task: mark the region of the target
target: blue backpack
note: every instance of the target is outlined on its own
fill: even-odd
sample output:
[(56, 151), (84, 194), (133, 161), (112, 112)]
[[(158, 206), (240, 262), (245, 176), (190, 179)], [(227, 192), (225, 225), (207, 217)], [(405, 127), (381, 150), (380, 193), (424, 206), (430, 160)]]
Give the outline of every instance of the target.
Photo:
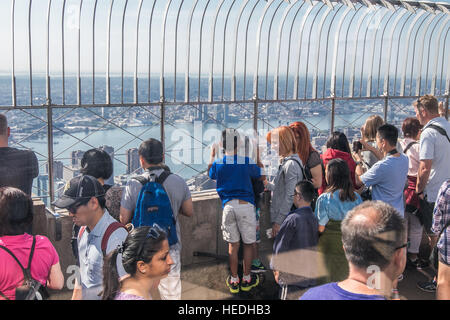
[(134, 177), (133, 179), (138, 180), (143, 186), (139, 194), (132, 223), (134, 227), (159, 225), (166, 232), (170, 246), (176, 244), (178, 240), (176, 228), (176, 221), (174, 217), (169, 197), (162, 184), (171, 173), (164, 170), (158, 178), (154, 173), (150, 173), (150, 178), (146, 178), (142, 176)]

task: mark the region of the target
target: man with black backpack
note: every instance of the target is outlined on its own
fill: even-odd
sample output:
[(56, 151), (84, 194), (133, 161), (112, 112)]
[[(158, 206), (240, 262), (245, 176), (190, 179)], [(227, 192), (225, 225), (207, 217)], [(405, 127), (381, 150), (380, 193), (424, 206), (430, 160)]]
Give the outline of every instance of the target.
[(188, 217), (193, 216), (193, 205), (191, 195), (186, 182), (179, 176), (170, 172), (163, 162), (163, 146), (161, 142), (152, 138), (141, 143), (138, 152), (141, 166), (144, 170), (144, 174), (129, 180), (122, 194), (120, 213), (120, 221), (124, 224), (132, 223), (134, 227), (157, 225), (166, 231), (170, 247), (170, 255), (174, 263), (167, 278), (160, 280), (159, 291), (162, 300), (181, 300), (181, 263), (180, 259), (181, 251), (181, 239), (178, 213)]
[[(432, 215), (440, 186), (450, 177), (450, 167), (449, 163), (450, 155), (450, 125), (448, 121), (439, 115), (439, 107), (437, 99), (431, 95), (424, 95), (417, 100), (414, 104), (417, 119), (423, 127), (420, 139), (420, 162), (416, 190), (420, 200), (420, 208), (423, 218), (424, 228), (430, 239), (431, 248), (435, 247), (437, 238), (431, 231)], [(417, 284), (421, 289), (430, 292), (434, 292), (437, 288), (435, 282)]]
[[(88, 175), (74, 177), (66, 185), (64, 193), (58, 200), (53, 203), (56, 207), (62, 208), (66, 208), (73, 219), (74, 224), (81, 227), (79, 231), (77, 240), (78, 248), (78, 254), (80, 266), (80, 277), (76, 279), (72, 300), (101, 300), (100, 294), (103, 289), (103, 258), (123, 243), (128, 234), (125, 226), (116, 221), (108, 212), (105, 208), (105, 193), (103, 187), (97, 179)], [(123, 267), (121, 254), (117, 260), (118, 276), (123, 277), (127, 275)]]

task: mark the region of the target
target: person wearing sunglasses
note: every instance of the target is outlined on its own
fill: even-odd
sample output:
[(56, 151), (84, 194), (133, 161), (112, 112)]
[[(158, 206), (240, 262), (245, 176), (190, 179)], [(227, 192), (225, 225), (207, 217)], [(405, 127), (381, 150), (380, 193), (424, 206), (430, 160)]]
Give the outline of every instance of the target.
[[(80, 266), (80, 276), (76, 281), (72, 299), (77, 300), (81, 299), (86, 300), (99, 300), (103, 279), (102, 275), (103, 257), (112, 251), (126, 239), (128, 233), (124, 226), (117, 222), (108, 212), (105, 208), (105, 195), (103, 187), (97, 179), (88, 175), (84, 175), (73, 178), (67, 183), (64, 193), (58, 200), (53, 203), (56, 207), (67, 209), (75, 224), (81, 228), (77, 238), (78, 248), (78, 255)], [(122, 265), (121, 260), (121, 256), (117, 260), (118, 275), (123, 278), (127, 274)]]
[(342, 241), (349, 268), (349, 274), (345, 280), (338, 282), (333, 282), (309, 289), (299, 300), (384, 300), (390, 298), (395, 281), (405, 268), (406, 262), (407, 232), (405, 221), (395, 208), (388, 204), (381, 201), (366, 201), (348, 212), (342, 223)]
[[(160, 280), (167, 277), (171, 269), (172, 264), (174, 263), (169, 253), (169, 244), (165, 232), (156, 224), (151, 227), (146, 226), (133, 229), (129, 234), (123, 244), (113, 251), (105, 258), (105, 262), (103, 267), (104, 285), (104, 289), (102, 295), (102, 300), (152, 300), (151, 291), (157, 288)], [(120, 281), (116, 261), (119, 254), (122, 254), (122, 263), (129, 276)]]

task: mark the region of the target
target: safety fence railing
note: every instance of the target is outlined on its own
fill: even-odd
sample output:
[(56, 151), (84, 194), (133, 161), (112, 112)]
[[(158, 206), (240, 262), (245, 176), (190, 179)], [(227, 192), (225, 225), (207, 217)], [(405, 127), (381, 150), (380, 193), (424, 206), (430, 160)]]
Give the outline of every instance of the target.
[(339, 1), (225, 0), (68, 0), (54, 1), (11, 0), (1, 2), (0, 19), (3, 41), (0, 82), (0, 109), (7, 114), (12, 130), (10, 145), (34, 150), (39, 158), (41, 175), (34, 184), (34, 193), (52, 201), (66, 181), (77, 172), (82, 151), (101, 146), (114, 157), (116, 183), (120, 183), (139, 168), (135, 150), (143, 140), (153, 136), (163, 141), (168, 165), (192, 183), (192, 191), (210, 184), (204, 174), (210, 145), (224, 127), (234, 127), (262, 134), (271, 128), (297, 120), (305, 121), (311, 131), (313, 140), (318, 149), (329, 131), (340, 129), (353, 138), (368, 115), (377, 113), (387, 121), (397, 123), (415, 112), (410, 104), (422, 94), (434, 94), (448, 109), (450, 81), (449, 58), (450, 3), (387, 0)]

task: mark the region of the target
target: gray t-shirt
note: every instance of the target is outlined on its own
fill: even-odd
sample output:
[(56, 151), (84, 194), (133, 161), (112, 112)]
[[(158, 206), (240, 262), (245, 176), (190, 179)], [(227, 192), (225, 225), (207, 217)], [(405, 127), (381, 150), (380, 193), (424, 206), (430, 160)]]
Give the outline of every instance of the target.
[[(183, 202), (191, 198), (191, 195), (188, 187), (185, 181), (179, 176), (175, 174), (170, 174), (164, 182), (163, 186), (167, 193), (169, 198), (176, 223), (177, 234), (179, 242), (171, 247), (177, 247), (172, 249), (181, 249), (181, 239), (178, 215), (180, 209)], [(134, 179), (130, 179), (127, 183), (122, 195), (121, 203), (121, 207), (134, 212), (136, 205), (138, 196), (140, 191), (143, 186), (140, 182)], [(163, 169), (152, 170), (151, 173), (159, 176), (163, 171)], [(145, 171), (143, 176), (149, 179), (150, 175), (149, 171)]]
[(432, 165), (430, 175), (425, 190), (428, 202), (435, 202), (437, 198), (439, 189), (445, 180), (446, 181), (450, 176), (450, 167), (449, 163), (450, 155), (450, 144), (446, 137), (434, 129), (427, 127), (431, 124), (439, 126), (446, 130), (448, 136), (450, 137), (450, 123), (445, 118), (439, 117), (431, 120), (423, 127), (420, 139), (420, 160), (432, 160)]

